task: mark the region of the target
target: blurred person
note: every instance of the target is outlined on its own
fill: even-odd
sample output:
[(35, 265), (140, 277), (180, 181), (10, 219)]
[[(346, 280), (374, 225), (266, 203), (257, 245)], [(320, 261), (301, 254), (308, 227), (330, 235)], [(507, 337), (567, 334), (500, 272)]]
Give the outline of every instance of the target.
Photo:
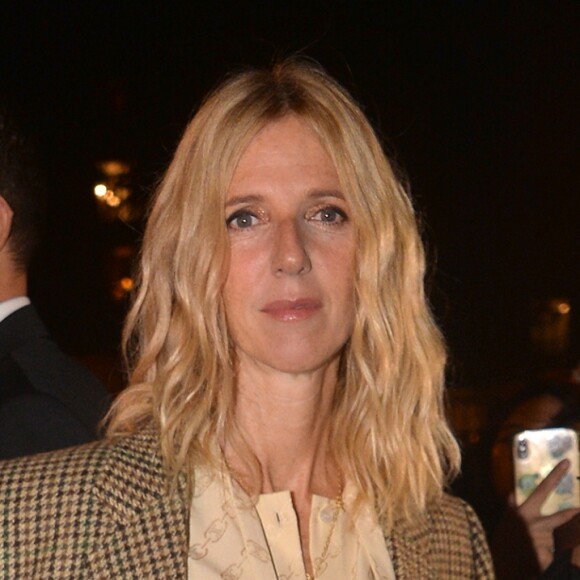
[(28, 286), (27, 268), (39, 242), (45, 207), (44, 191), (31, 147), (5, 109), (0, 107), (0, 458), (9, 458), (53, 450), (92, 441), (97, 437), (97, 426), (107, 409), (108, 394), (104, 386), (83, 366), (65, 355), (53, 341), (27, 296)]
[(424, 254), (412, 205), (360, 108), (340, 85), (314, 64), (289, 59), (268, 70), (250, 70), (230, 77), (206, 99), (186, 129), (152, 203), (141, 252), (137, 289), (123, 336), (131, 370), (130, 386), (117, 398), (109, 417), (107, 441), (0, 465), (0, 522), (3, 570), (9, 577), (94, 578), (237, 578), (262, 579), (421, 578), (480, 579), (493, 577), (490, 556), (479, 521), (470, 506), (444, 492), (458, 468), (459, 450), (445, 419), (443, 404), (445, 349), (423, 293)]
[(540, 383), (520, 393), (510, 405), (500, 423), (493, 443), (491, 469), (493, 486), (497, 495), (503, 502), (503, 514), (491, 533), (491, 546), (498, 579), (559, 578), (573, 578), (580, 580), (580, 509), (572, 508), (547, 516), (542, 515), (540, 511), (544, 502), (568, 471), (569, 461), (564, 461), (557, 465), (520, 506), (515, 505), (514, 492), (514, 470), (512, 448), (513, 437), (523, 430), (553, 427), (566, 427), (577, 428), (580, 421), (580, 386), (572, 384), (544, 384)]
[(514, 435), (526, 429), (540, 429), (560, 422), (568, 416), (573, 416), (580, 411), (580, 387), (571, 384), (547, 383), (540, 382), (524, 389), (518, 394), (505, 407), (506, 409), (497, 424), (491, 451), (491, 465), (493, 486), (498, 496), (505, 499), (513, 490), (514, 481), (512, 447), (511, 446)]

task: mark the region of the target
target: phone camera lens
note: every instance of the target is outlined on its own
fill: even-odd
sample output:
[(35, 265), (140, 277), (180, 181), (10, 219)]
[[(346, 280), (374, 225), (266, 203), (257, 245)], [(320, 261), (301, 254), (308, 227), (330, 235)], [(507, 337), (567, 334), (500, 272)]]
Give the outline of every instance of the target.
[(523, 439), (518, 441), (517, 446), (517, 455), (519, 459), (526, 459), (528, 456), (528, 443), (526, 439)]

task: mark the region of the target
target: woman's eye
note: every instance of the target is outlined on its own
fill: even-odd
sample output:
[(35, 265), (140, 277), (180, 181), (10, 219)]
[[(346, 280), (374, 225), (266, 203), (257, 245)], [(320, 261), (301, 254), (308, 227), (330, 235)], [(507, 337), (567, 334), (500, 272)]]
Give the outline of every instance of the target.
[(240, 210), (231, 215), (226, 221), (227, 226), (232, 229), (246, 229), (251, 227), (257, 223), (258, 219), (253, 213), (244, 210)]
[(345, 222), (347, 218), (345, 213), (341, 209), (334, 207), (326, 207), (321, 209), (315, 213), (312, 219), (315, 221), (319, 221), (328, 224), (333, 224)]

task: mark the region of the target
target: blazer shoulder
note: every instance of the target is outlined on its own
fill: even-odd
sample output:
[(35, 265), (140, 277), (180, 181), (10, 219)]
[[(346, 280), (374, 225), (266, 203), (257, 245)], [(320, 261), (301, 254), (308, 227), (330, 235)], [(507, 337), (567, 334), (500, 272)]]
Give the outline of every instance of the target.
[(48, 337), (49, 333), (32, 304), (30, 304), (16, 310), (0, 322), (0, 357), (31, 340)]
[(88, 484), (93, 485), (107, 456), (108, 446), (102, 442), (95, 442), (89, 444), (51, 452), (2, 461), (0, 465), (0, 498), (8, 495), (12, 499), (16, 499), (18, 491), (24, 491), (23, 484), (31, 492), (36, 486), (43, 487), (49, 493), (54, 478), (58, 478), (58, 485), (72, 485), (74, 481), (84, 486)]
[(48, 498), (54, 497), (52, 491), (66, 492), (76, 488), (83, 495), (75, 498), (82, 502), (85, 494), (103, 493), (106, 498), (111, 489), (128, 494), (130, 488), (146, 485), (153, 497), (157, 497), (165, 485), (164, 469), (158, 450), (158, 439), (154, 431), (144, 431), (137, 434), (108, 441), (104, 440), (65, 449), (0, 462), (0, 494), (9, 494), (12, 499), (16, 498), (20, 483), (25, 483), (28, 491), (24, 492), (23, 500), (28, 499), (34, 501), (35, 497), (28, 492), (36, 486), (44, 490), (43, 497)]
[(86, 543), (94, 538), (99, 515), (99, 508), (94, 498), (94, 491), (102, 466), (106, 463), (107, 447), (98, 443), (5, 461), (0, 464), (0, 530), (3, 540), (0, 550), (0, 557), (7, 578), (62, 578), (58, 571), (61, 565), (69, 567), (72, 577), (82, 578), (82, 559)]
[(414, 521), (399, 524), (387, 540), (387, 544), (392, 554), (397, 578), (433, 578), (486, 580), (494, 578), (493, 566), (484, 533), (478, 518), (470, 506), (462, 500), (444, 493), (438, 500), (431, 503), (425, 512)]
[[(157, 439), (153, 433), (142, 433), (112, 442), (99, 442), (63, 450), (6, 461), (0, 463), (0, 528), (3, 540), (0, 550), (0, 559), (11, 577), (60, 577), (81, 578), (87, 568), (88, 558), (124, 525), (129, 525), (153, 503), (161, 503), (166, 480), (157, 450)], [(56, 572), (59, 568), (68, 570), (66, 576)]]
[(29, 305), (20, 309), (13, 313), (0, 323), (0, 401), (15, 396), (40, 394), (52, 397), (61, 403), (73, 420), (81, 424), (84, 432), (83, 437), (70, 440), (68, 444), (79, 444), (96, 438), (98, 424), (104, 415), (110, 403), (110, 396), (105, 386), (84, 365), (65, 354), (51, 338), (33, 306)]
[(479, 529), (480, 527), (478, 518), (473, 509), (467, 502), (455, 496), (445, 493), (441, 497), (439, 501), (433, 503), (427, 510), (427, 514), (434, 526), (446, 526), (451, 531), (455, 529), (459, 530), (463, 530), (466, 524), (473, 524)]
[(444, 549), (447, 553), (450, 560), (444, 564), (450, 570), (459, 572), (461, 569), (465, 570), (466, 562), (471, 561), (471, 574), (465, 577), (489, 579), (494, 577), (493, 566), (484, 531), (478, 518), (471, 506), (461, 499), (444, 493), (441, 500), (431, 507), (428, 512), (428, 517), (432, 524), (433, 536), (432, 540), (435, 548), (435, 553), (443, 554)]

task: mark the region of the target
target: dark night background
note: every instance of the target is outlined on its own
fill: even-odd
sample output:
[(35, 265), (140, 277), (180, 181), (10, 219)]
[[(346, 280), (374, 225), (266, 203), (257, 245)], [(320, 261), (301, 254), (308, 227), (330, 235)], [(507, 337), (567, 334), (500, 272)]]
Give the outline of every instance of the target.
[[(92, 191), (97, 179), (95, 162), (119, 158), (132, 164), (133, 200), (144, 202), (170, 158), (183, 127), (204, 94), (230, 70), (247, 64), (266, 65), (275, 57), (300, 51), (318, 60), (356, 96), (408, 178), (415, 203), (422, 218), (432, 268), (428, 282), (434, 309), (449, 341), (452, 358), (450, 379), (453, 384), (478, 386), (515, 380), (541, 368), (574, 366), (580, 359), (578, 334), (579, 290), (579, 106), (580, 2), (434, 2), (342, 1), (302, 4), (295, 2), (57, 2), (4, 1), (0, 2), (0, 90), (17, 104), (29, 130), (36, 135), (47, 172), (50, 198), (50, 228), (44, 249), (33, 269), (32, 297), (58, 341), (72, 354), (115, 356), (123, 307), (110, 299), (111, 253), (117, 245), (138, 243), (141, 224), (126, 225), (100, 220)], [(568, 346), (552, 358), (533, 349), (529, 336), (533, 300), (567, 296), (571, 306), (572, 333)]]

